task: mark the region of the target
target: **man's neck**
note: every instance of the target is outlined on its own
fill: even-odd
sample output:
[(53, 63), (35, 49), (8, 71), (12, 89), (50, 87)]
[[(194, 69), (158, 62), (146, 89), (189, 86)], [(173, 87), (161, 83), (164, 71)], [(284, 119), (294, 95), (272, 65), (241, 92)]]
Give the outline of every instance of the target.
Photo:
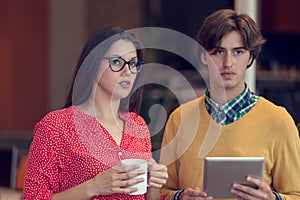
[(227, 88), (229, 89), (223, 88), (210, 88), (210, 98), (214, 100), (216, 102), (220, 104), (224, 104), (231, 101), (243, 92), (245, 88), (245, 84), (244, 87), (236, 88)]

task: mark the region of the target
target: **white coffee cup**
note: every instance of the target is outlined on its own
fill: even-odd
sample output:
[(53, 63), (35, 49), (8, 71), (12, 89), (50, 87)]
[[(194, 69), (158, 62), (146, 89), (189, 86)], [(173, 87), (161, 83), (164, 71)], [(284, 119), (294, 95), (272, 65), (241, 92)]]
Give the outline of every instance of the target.
[(136, 184), (129, 186), (129, 188), (137, 188), (138, 190), (134, 192), (130, 193), (131, 195), (144, 194), (147, 192), (147, 167), (148, 169), (147, 161), (142, 159), (126, 159), (121, 161), (121, 163), (125, 165), (133, 165), (137, 164), (141, 167), (134, 170), (133, 171), (145, 170), (145, 173), (132, 178), (133, 179), (142, 178), (145, 180), (142, 182), (140, 182)]

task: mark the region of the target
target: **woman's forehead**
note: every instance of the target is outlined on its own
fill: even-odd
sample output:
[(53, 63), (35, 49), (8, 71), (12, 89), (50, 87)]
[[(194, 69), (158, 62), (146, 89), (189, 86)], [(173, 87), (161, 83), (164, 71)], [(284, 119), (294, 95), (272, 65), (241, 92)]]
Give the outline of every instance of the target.
[(132, 42), (128, 40), (125, 40), (121, 39), (112, 43), (112, 44), (106, 53), (106, 55), (116, 55), (123, 56), (121, 55), (131, 54), (135, 53), (136, 55), (136, 49)]

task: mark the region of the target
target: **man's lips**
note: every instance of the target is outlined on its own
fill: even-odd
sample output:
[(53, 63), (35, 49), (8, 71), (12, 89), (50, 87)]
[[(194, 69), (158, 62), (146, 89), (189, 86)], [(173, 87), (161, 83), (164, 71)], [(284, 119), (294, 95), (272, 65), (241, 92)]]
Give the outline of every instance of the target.
[(225, 72), (221, 72), (221, 76), (225, 78), (230, 78), (235, 75), (235, 73), (230, 71), (223, 71)]

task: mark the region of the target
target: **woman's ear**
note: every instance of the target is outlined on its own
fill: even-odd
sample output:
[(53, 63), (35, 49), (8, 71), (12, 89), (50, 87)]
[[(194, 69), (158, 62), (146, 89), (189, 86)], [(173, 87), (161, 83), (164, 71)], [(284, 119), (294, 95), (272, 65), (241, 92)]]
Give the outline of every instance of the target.
[(204, 52), (200, 53), (200, 58), (203, 64), (206, 65), (207, 65), (206, 54), (207, 53)]

